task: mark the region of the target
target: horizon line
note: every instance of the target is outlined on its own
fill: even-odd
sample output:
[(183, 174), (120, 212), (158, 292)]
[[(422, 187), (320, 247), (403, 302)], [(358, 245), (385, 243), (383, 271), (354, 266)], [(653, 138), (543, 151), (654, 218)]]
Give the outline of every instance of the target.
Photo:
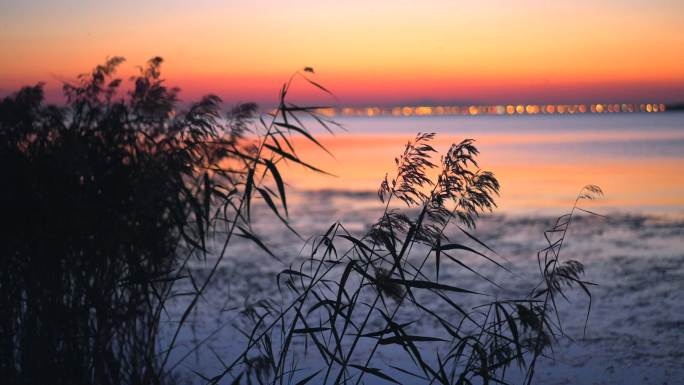
[(590, 104), (482, 104), (472, 105), (468, 104), (448, 105), (402, 105), (390, 107), (367, 106), (361, 107), (323, 107), (315, 109), (322, 115), (329, 117), (343, 116), (348, 117), (377, 117), (390, 116), (399, 117), (422, 116), (508, 116), (531, 115), (561, 115), (594, 114), (637, 113), (660, 113), (684, 110), (684, 105), (680, 104), (648, 103), (594, 103)]

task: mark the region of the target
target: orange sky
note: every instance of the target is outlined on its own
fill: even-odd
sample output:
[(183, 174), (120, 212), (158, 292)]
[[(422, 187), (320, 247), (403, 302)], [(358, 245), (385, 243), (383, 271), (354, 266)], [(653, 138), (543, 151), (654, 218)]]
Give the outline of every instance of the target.
[(59, 86), (59, 79), (71, 78), (114, 54), (128, 58), (121, 75), (131, 74), (134, 66), (157, 54), (167, 59), (163, 70), (169, 82), (184, 89), (183, 97), (191, 99), (209, 91), (231, 100), (253, 100), (267, 103), (275, 98), (279, 85), (294, 70), (311, 65), (318, 71), (317, 79), (337, 94), (341, 104), (383, 104), (421, 102), (478, 102), (499, 103), (534, 102), (649, 101), (668, 102), (684, 100), (684, 3), (670, 0), (578, 1), (507, 1), (467, 2), (432, 0), (410, 1), (199, 1), (161, 0), (104, 2), (55, 0), (0, 1), (0, 94), (5, 94), (23, 84), (46, 80), (53, 89)]

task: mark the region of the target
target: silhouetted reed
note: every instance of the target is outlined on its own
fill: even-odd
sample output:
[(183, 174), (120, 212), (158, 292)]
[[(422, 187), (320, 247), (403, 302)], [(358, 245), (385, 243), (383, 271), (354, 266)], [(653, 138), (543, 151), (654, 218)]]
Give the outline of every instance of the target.
[[(0, 158), (7, 184), (0, 191), (5, 223), (9, 225), (0, 242), (0, 307), (0, 375), (5, 383), (108, 384), (157, 384), (174, 382), (174, 369), (184, 360), (170, 361), (182, 330), (188, 326), (199, 302), (216, 275), (235, 236), (251, 242), (278, 261), (282, 259), (252, 227), (254, 201), (260, 201), (290, 230), (285, 184), (278, 167), (282, 162), (295, 163), (314, 172), (325, 172), (298, 157), (290, 136), (299, 135), (324, 149), (303, 122), (312, 122), (330, 131), (338, 125), (319, 113), (320, 106), (299, 106), (286, 99), (294, 81), (300, 79), (326, 93), (330, 92), (310, 78), (314, 71), (309, 66), (294, 74), (282, 87), (277, 108), (271, 114), (259, 114), (254, 103), (238, 105), (223, 116), (218, 96), (209, 95), (181, 110), (177, 90), (166, 86), (160, 76), (161, 58), (153, 58), (132, 80), (126, 96), (119, 89), (123, 81), (112, 76), (124, 59), (116, 57), (64, 86), (65, 108), (45, 104), (42, 85), (24, 88), (0, 103)], [(433, 134), (419, 134), (396, 160), (396, 173), (383, 179), (378, 194), (385, 211), (363, 236), (353, 235), (339, 222), (308, 243), (312, 250), (306, 262), (282, 270), (275, 281), (283, 300), (267, 299), (241, 310), (242, 316), (254, 323), (241, 354), (221, 360), (225, 369), (211, 376), (196, 372), (206, 383), (361, 383), (365, 376), (398, 384), (392, 373), (403, 373), (421, 382), (451, 384), (505, 382), (506, 369), (514, 364), (527, 369), (527, 380), (533, 379), (535, 363), (562, 330), (555, 300), (569, 287), (577, 286), (589, 293), (580, 262), (559, 260), (564, 237), (581, 200), (598, 196), (602, 191), (593, 185), (583, 189), (572, 211), (545, 234), (550, 245), (539, 253), (540, 284), (525, 298), (495, 299), (439, 279), (441, 264), (453, 263), (492, 285), (498, 286), (460, 258), (467, 253), (508, 271), (495, 252), (471, 233), (479, 216), (493, 210), (500, 185), (491, 172), (480, 170), (473, 139), (454, 144), (438, 161), (434, 161)], [(169, 302), (182, 294), (187, 301), (169, 340), (159, 344), (160, 321)], [(441, 327), (428, 334), (418, 332), (413, 322), (399, 322), (398, 314), (409, 306)], [(385, 349), (399, 349), (413, 366), (381, 368), (376, 353)], [(458, 296), (481, 298), (481, 306), (466, 308)], [(193, 257), (209, 267), (200, 273), (188, 266)], [(429, 295), (443, 308), (438, 311), (421, 303)], [(455, 228), (467, 242), (456, 242), (446, 235)], [(181, 280), (191, 290), (179, 293), (173, 288)], [(434, 259), (434, 276), (423, 268)], [(304, 353), (293, 342), (303, 340)]]
[[(361, 238), (347, 231), (342, 223), (335, 223), (322, 235), (311, 241), (311, 252), (306, 262), (282, 271), (278, 276), (278, 286), (283, 298), (282, 303), (251, 312), (248, 317), (255, 327), (242, 331), (248, 339), (242, 353), (231, 362), (223, 362), (224, 371), (206, 379), (210, 383), (218, 383), (230, 374), (234, 384), (249, 383), (293, 384), (320, 383), (362, 383), (365, 376), (381, 382), (402, 383), (395, 375), (409, 376), (412, 383), (468, 384), (473, 383), (506, 383), (506, 370), (512, 366), (527, 370), (525, 382), (531, 381), (537, 358), (547, 351), (556, 337), (563, 334), (555, 298), (577, 284), (588, 294), (588, 282), (582, 281), (583, 267), (578, 261), (560, 261), (560, 250), (568, 228), (576, 212), (580, 201), (602, 195), (598, 186), (587, 186), (582, 190), (570, 214), (562, 216), (553, 228), (545, 233), (550, 246), (539, 252), (541, 281), (527, 297), (499, 299), (439, 280), (440, 264), (452, 262), (493, 286), (500, 286), (463, 262), (461, 257), (469, 254), (508, 271), (491, 248), (471, 234), (478, 217), (494, 208), (500, 184), (491, 172), (480, 170), (476, 158), (479, 152), (470, 138), (452, 145), (437, 164), (432, 158), (436, 151), (430, 143), (435, 134), (418, 134), (395, 160), (397, 169), (394, 177), (385, 176), (377, 195), (385, 206), (384, 214)], [(381, 350), (404, 352), (406, 365), (387, 365), (375, 357)], [(453, 227), (472, 245), (451, 241), (446, 234)], [(420, 320), (431, 319), (438, 327), (427, 332), (416, 325)], [(250, 364), (256, 357), (268, 368), (256, 375)], [(462, 296), (470, 296), (481, 305), (473, 307), (463, 305)], [(412, 321), (400, 322), (397, 317), (407, 307)], [(436, 266), (434, 276), (423, 269), (431, 258)], [(390, 206), (393, 199), (400, 201), (408, 210)], [(438, 176), (431, 178), (428, 171), (439, 167)]]
[[(205, 282), (196, 283), (187, 264), (191, 258), (205, 259), (209, 235), (226, 232), (226, 245), (234, 233), (265, 247), (250, 229), (250, 207), (252, 199), (263, 199), (284, 222), (287, 212), (284, 184), (276, 165), (283, 159), (316, 169), (297, 158), (288, 137), (298, 133), (315, 142), (294, 114), (311, 114), (322, 126), (328, 123), (311, 108), (286, 103), (285, 96), (294, 77), (283, 87), (278, 112), (283, 121), (268, 123), (258, 117), (255, 103), (238, 105), (222, 117), (220, 97), (209, 95), (181, 110), (177, 89), (167, 87), (160, 75), (161, 58), (152, 58), (132, 80), (127, 95), (120, 91), (122, 80), (114, 78), (115, 69), (125, 60), (116, 56), (63, 88), (67, 106), (61, 107), (45, 104), (42, 84), (22, 89), (0, 102), (0, 160), (5, 183), (0, 191), (3, 219), (7, 227), (0, 241), (0, 377), (3, 383), (16, 384), (147, 384), (166, 383), (172, 380), (165, 366), (174, 341), (160, 350), (158, 343), (159, 322), (176, 281), (183, 279), (197, 285), (194, 299), (180, 323), (181, 327), (224, 255), (225, 248)], [(309, 79), (299, 72), (295, 76)]]

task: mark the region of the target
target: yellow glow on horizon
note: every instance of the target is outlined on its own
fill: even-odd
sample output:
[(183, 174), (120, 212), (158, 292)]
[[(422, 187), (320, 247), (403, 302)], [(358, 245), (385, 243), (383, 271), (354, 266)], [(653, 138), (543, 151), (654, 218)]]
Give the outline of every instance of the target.
[(552, 104), (540, 105), (534, 104), (522, 105), (476, 105), (460, 106), (456, 105), (436, 106), (421, 105), (417, 106), (371, 107), (346, 107), (317, 109), (318, 112), (328, 117), (343, 116), (363, 116), (367, 117), (386, 116), (424, 116), (467, 115), (471, 116), (486, 115), (537, 115), (568, 114), (605, 113), (666, 112), (666, 106), (661, 103), (649, 103), (637, 105), (633, 104), (599, 103), (590, 105), (584, 104)]

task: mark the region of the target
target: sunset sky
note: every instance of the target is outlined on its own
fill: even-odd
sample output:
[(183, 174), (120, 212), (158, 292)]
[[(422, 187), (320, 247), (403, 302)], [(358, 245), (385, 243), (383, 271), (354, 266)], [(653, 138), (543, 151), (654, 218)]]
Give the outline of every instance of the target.
[(165, 58), (164, 73), (170, 84), (181, 86), (184, 100), (212, 91), (229, 101), (252, 100), (267, 104), (275, 99), (280, 84), (294, 71), (308, 65), (316, 68), (316, 79), (334, 91), (342, 105), (386, 105), (400, 103), (564, 103), (603, 101), (626, 102), (676, 102), (684, 100), (684, 1), (678, 0), (572, 1), (330, 1), (220, 1), (140, 0), (134, 1), (0, 0), (0, 95), (5, 95), (23, 85), (46, 80), (50, 97), (57, 95), (60, 80), (67, 80), (116, 54), (127, 58), (120, 76), (130, 75), (136, 66), (156, 54)]

